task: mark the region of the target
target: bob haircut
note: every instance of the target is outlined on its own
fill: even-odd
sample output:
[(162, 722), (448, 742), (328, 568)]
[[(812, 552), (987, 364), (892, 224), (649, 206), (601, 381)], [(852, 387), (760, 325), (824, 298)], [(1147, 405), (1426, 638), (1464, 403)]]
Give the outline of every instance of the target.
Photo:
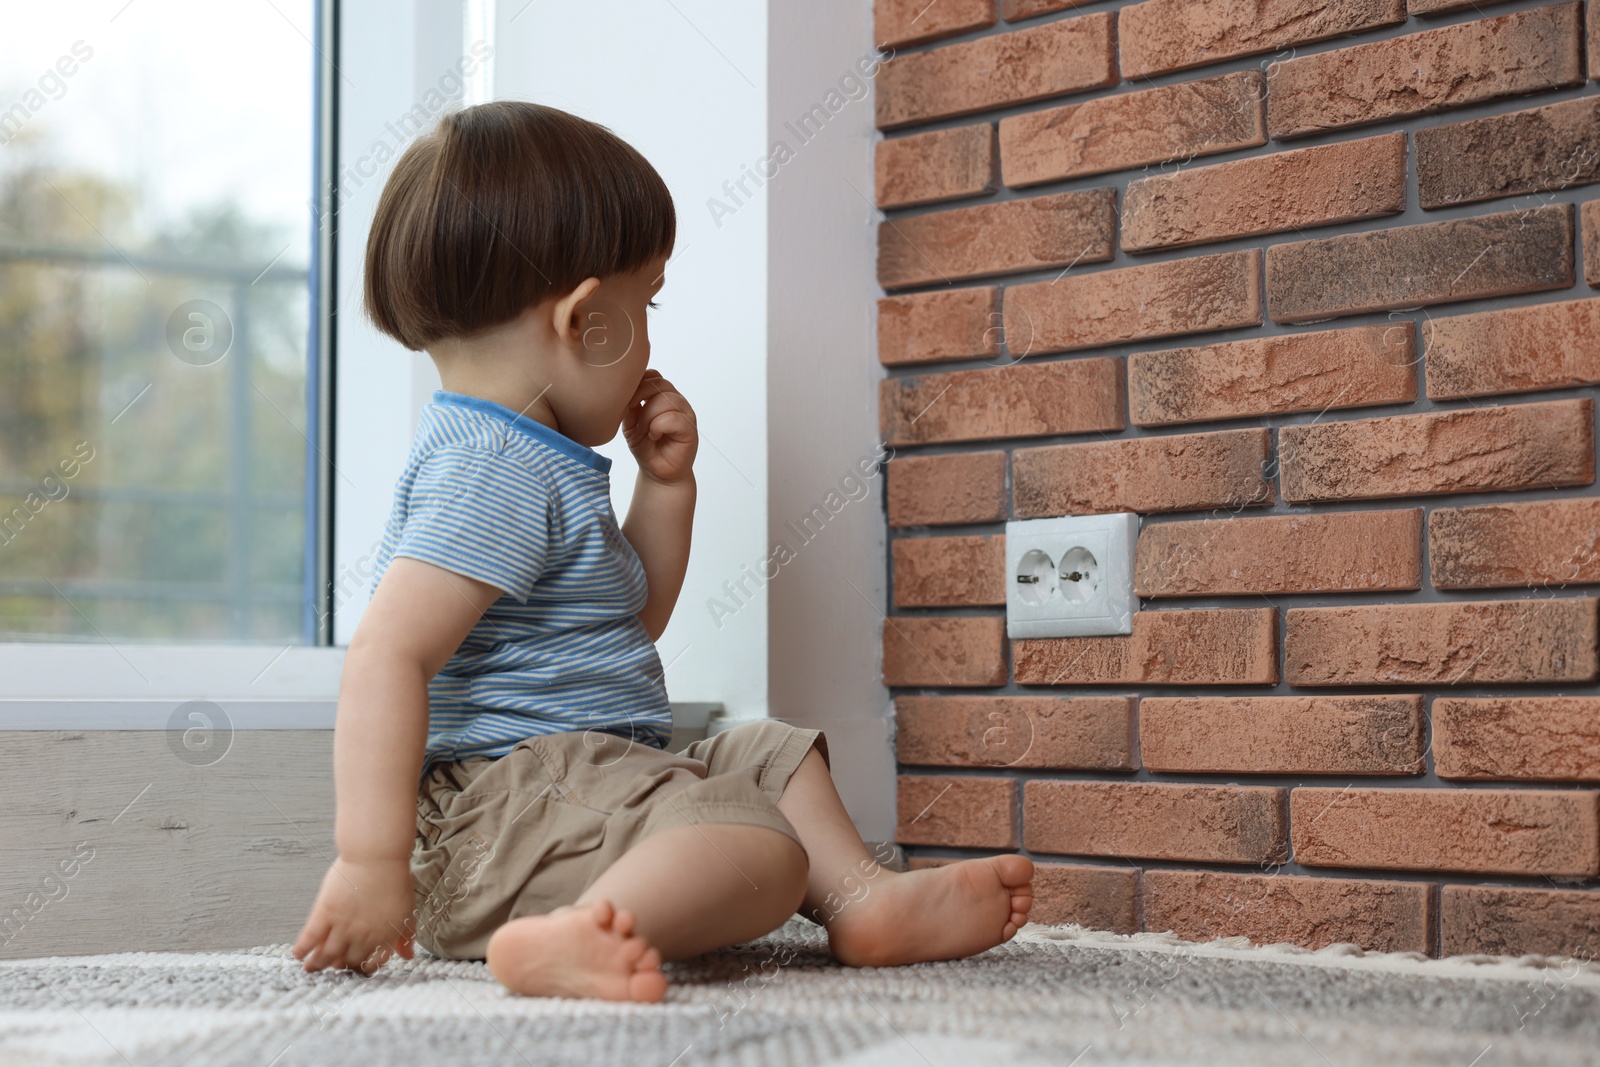
[(400, 156), (380, 195), (366, 249), (364, 291), (365, 312), (377, 328), (414, 352), (442, 339), (468, 335), (509, 321), (549, 296), (568, 293), (586, 278), (630, 273), (671, 252), (675, 239), (675, 210), (665, 182), (639, 152), (604, 127), (556, 108), (526, 102), (498, 101), (450, 112)]

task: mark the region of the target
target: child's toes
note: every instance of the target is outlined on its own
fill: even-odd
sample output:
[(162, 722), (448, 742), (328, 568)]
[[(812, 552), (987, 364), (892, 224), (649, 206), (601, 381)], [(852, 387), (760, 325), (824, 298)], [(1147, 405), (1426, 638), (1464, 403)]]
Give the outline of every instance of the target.
[(597, 925), (602, 929), (610, 929), (615, 919), (616, 912), (610, 901), (602, 899), (591, 905), (591, 913)]
[(629, 910), (619, 909), (615, 913), (612, 923), (612, 930), (625, 937), (631, 936), (635, 929), (635, 917)]
[(659, 970), (637, 971), (628, 978), (628, 999), (639, 1002), (654, 1003), (663, 999), (667, 990), (667, 982), (665, 976)]
[(650, 947), (642, 937), (632, 936), (623, 940), (619, 950), (620, 956), (624, 964), (635, 968), (639, 968)]
[(1026, 857), (1012, 854), (993, 857), (995, 869), (1003, 885), (1009, 888), (1016, 889), (1028, 885), (1033, 874), (1033, 862)]

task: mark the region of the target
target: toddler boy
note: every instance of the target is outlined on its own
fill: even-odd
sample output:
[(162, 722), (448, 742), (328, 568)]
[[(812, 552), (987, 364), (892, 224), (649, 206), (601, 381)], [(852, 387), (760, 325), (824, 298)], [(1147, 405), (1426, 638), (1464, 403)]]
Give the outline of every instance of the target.
[[(443, 387), (424, 408), (377, 559), (373, 595), (346, 653), (334, 739), (337, 855), (292, 951), (308, 970), (347, 966), (370, 972), (419, 943), (443, 958), (485, 959), (498, 980), (518, 993), (656, 1002), (667, 990), (660, 964), (757, 938), (799, 910), (826, 926), (832, 953), (846, 965), (884, 965), (973, 955), (1012, 937), (1031, 907), (1031, 861), (1009, 854), (903, 874), (876, 868), (831, 782), (824, 735), (766, 719), (668, 753), (671, 715), (654, 641), (666, 626), (685, 575), (695, 499), (696, 418), (689, 402), (649, 364), (647, 316), (675, 241), (675, 213), (667, 188), (645, 158), (604, 128), (549, 106), (499, 101), (452, 113), (400, 157), (379, 199), (366, 253), (365, 308), (378, 329), (436, 362)], [(610, 504), (607, 459), (593, 450), (621, 429), (640, 468), (626, 520), (619, 528)]]

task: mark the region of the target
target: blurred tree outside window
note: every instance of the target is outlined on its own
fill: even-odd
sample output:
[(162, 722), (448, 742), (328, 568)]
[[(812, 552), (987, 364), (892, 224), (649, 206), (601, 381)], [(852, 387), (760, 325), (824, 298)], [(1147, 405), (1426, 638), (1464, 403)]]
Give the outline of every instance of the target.
[(217, 4), (184, 0), (115, 1), (16, 7), (0, 40), (0, 640), (300, 643), (308, 639), (307, 523), (308, 361), (313, 170), (313, 0)]

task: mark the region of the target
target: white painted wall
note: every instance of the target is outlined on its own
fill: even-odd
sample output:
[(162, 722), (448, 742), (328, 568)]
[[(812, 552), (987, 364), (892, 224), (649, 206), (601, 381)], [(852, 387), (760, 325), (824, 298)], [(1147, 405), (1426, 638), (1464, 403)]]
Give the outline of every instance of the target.
[[(768, 518), (773, 537), (821, 501), (862, 458), (878, 455), (874, 313), (876, 293), (872, 155), (875, 132), (869, 73), (875, 75), (870, 3), (865, 0), (817, 0), (799, 5), (770, 0), (768, 137), (793, 151), (765, 190), (769, 222), (768, 293), (768, 446), (771, 459)], [(823, 728), (829, 737), (835, 779), (860, 832), (869, 840), (892, 840), (894, 825), (894, 765), (889, 744), (890, 704), (880, 676), (881, 623), (886, 595), (886, 534), (880, 473), (865, 500), (849, 502), (780, 571), (769, 587), (772, 715)], [(822, 107), (810, 131), (801, 128), (801, 118)]]
[[(703, 440), (696, 466), (699, 497), (691, 562), (674, 619), (658, 643), (674, 702), (722, 702), (735, 717), (760, 717), (767, 712), (767, 627), (760, 596), (730, 599), (724, 586), (766, 557), (766, 216), (759, 197), (715, 216), (706, 203), (723, 188), (765, 155), (766, 22), (762, 7), (708, 0), (647, 5), (609, 0), (585, 5), (497, 3), (493, 97), (528, 100), (560, 107), (606, 126), (640, 150), (663, 175), (679, 211), (677, 245), (651, 321), (652, 363), (680, 388), (698, 414)], [(403, 465), (418, 408), (438, 384), (430, 362), (377, 335), (359, 316), (361, 250), (387, 166), (343, 202), (339, 278), (341, 294), (335, 579), (350, 593), (336, 619), (335, 640), (347, 643), (365, 598), (362, 560), (381, 536), (395, 480)], [(343, 153), (351, 161), (386, 134), (386, 123), (438, 87), (462, 53), (462, 5), (454, 0), (345, 0)], [(631, 497), (636, 468), (620, 435), (600, 451), (612, 458), (613, 500), (621, 517)]]

